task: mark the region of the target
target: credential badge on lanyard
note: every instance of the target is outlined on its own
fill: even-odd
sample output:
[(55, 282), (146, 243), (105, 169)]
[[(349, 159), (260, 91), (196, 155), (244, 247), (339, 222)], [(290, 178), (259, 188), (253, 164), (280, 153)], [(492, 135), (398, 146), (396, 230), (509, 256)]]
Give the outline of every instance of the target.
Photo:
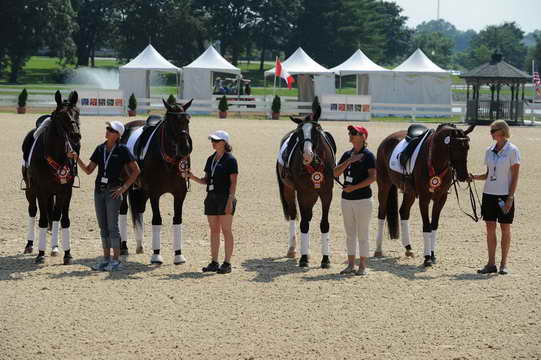
[(497, 164), (500, 157), (498, 153), (493, 151), (493, 157), (494, 163), (493, 172), (491, 176), (490, 177), (490, 181), (496, 181), (497, 179), (496, 174)]
[(107, 172), (107, 167), (112, 154), (116, 147), (116, 143), (113, 147), (109, 153), (108, 157), (107, 155), (106, 157), (107, 149), (105, 143), (104, 145), (103, 157), (104, 161), (104, 168), (103, 175), (101, 179), (101, 183), (103, 184), (107, 184), (108, 183)]
[(209, 187), (209, 191), (213, 191), (214, 189), (213, 179), (215, 171), (221, 159), (221, 156), (220, 158), (216, 160), (216, 158), (217, 154), (215, 154), (212, 160), (211, 165), (211, 174)]

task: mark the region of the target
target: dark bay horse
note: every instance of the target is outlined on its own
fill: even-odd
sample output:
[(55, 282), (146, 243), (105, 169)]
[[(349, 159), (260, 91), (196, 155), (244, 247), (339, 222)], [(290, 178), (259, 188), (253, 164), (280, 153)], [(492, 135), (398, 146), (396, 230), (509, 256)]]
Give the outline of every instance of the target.
[[(189, 133), (189, 124), (190, 116), (187, 111), (193, 101), (183, 104), (170, 104), (163, 100), (166, 111), (164, 118), (147, 131), (154, 133), (151, 138), (144, 158), (139, 160), (141, 174), (137, 183), (138, 189), (130, 189), (129, 194), (131, 212), (136, 234), (138, 252), (142, 252), (142, 225), (146, 202), (150, 199), (153, 214), (152, 221), (152, 241), (153, 253), (151, 257), (151, 264), (162, 264), (163, 260), (160, 251), (161, 244), (160, 235), (162, 220), (159, 205), (160, 197), (167, 192), (174, 196), (174, 210), (172, 231), (173, 235), (174, 263), (181, 264), (186, 261), (182, 253), (182, 208), (188, 189), (188, 182), (184, 175), (190, 165), (190, 155), (192, 151), (192, 140)], [(127, 124), (126, 139), (141, 126), (140, 122)], [(137, 158), (140, 154), (134, 154)]]
[(70, 152), (78, 150), (81, 137), (79, 125), (79, 111), (76, 106), (78, 98), (77, 92), (72, 92), (67, 100), (63, 101), (61, 94), (58, 90), (55, 94), (57, 107), (51, 116), (50, 121), (44, 131), (35, 141), (27, 171), (27, 187), (31, 189), (30, 194), (37, 198), (39, 209), (39, 252), (35, 262), (39, 264), (44, 262), (46, 243), (46, 234), (50, 215), (48, 209), (54, 196), (54, 204), (52, 208), (52, 244), (58, 243), (59, 224), (62, 228), (62, 244), (64, 251), (64, 264), (70, 264), (72, 260), (70, 249), (70, 238), (69, 229), (70, 225), (69, 210), (75, 174), (75, 162), (66, 155)]
[[(297, 124), (297, 128), (287, 134), (280, 143), (281, 149), (287, 138), (292, 152), (284, 166), (277, 161), (276, 168), (277, 179), (279, 186), (280, 197), (286, 220), (289, 220), (290, 226), (288, 257), (295, 257), (296, 249), (295, 222), (297, 215), (296, 201), (298, 201), (301, 218), (300, 226), (301, 234), (301, 257), (299, 261), (299, 267), (307, 267), (309, 262), (309, 223), (312, 218), (312, 210), (319, 197), (322, 204), (322, 216), (320, 224), (322, 256), (321, 268), (330, 268), (329, 227), (328, 217), (333, 191), (333, 171), (335, 164), (335, 156), (336, 152), (334, 141), (329, 133), (325, 133), (318, 122), (322, 109), (318, 107), (316, 111), (303, 119), (290, 117)], [(293, 148), (291, 142), (298, 143)]]
[[(378, 215), (379, 222), (376, 240), (377, 245), (375, 256), (382, 256), (382, 244), (384, 223), (386, 218), (391, 239), (399, 239), (398, 206), (398, 198), (397, 189), (401, 189), (403, 193), (403, 200), (399, 212), (402, 243), (406, 250), (406, 256), (413, 256), (409, 235), (409, 225), (410, 209), (418, 196), (423, 225), (424, 253), (424, 266), (431, 266), (436, 260), (435, 254), (436, 236), (441, 212), (447, 199), (448, 192), (455, 177), (460, 181), (464, 181), (468, 178), (467, 159), (469, 148), (469, 139), (468, 134), (475, 128), (474, 124), (466, 130), (459, 129), (453, 124), (440, 124), (435, 131), (431, 129), (426, 135), (426, 139), (422, 144), (411, 175), (405, 175), (390, 169), (390, 158), (396, 145), (406, 137), (406, 131), (395, 132), (384, 139), (378, 148), (377, 155), (377, 177), (379, 206)], [(431, 217), (429, 213), (429, 206), (431, 200), (433, 204)]]

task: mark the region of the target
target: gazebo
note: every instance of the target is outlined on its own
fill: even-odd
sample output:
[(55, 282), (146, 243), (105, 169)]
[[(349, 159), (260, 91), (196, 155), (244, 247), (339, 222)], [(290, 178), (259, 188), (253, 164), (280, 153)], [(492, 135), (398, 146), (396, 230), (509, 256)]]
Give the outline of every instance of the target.
[[(498, 53), (494, 53), (490, 62), (482, 65), (460, 76), (466, 81), (467, 103), (466, 122), (473, 124), (487, 125), (497, 119), (507, 120), (512, 124), (523, 124), (524, 118), (524, 101), (525, 83), (531, 80), (531, 76), (509, 64), (502, 60), (502, 55)], [(489, 86), (491, 93), (490, 99), (481, 99), (480, 90), (483, 85)], [(511, 93), (510, 97), (501, 98), (501, 90), (503, 86), (507, 86)], [(521, 97), (519, 100), (519, 94), (522, 87)]]

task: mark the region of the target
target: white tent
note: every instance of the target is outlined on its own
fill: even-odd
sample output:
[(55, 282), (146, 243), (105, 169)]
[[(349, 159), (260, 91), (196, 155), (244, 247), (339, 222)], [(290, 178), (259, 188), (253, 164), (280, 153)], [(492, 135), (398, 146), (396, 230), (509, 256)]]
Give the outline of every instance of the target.
[(392, 71), (392, 76), (386, 73), (377, 74), (371, 78), (370, 92), (371, 92), (373, 103), (419, 104), (442, 105), (451, 105), (451, 82), (450, 73), (442, 69), (435, 64), (418, 48), (410, 57)]
[(199, 99), (211, 99), (213, 87), (212, 80), (212, 72), (226, 73), (240, 75), (241, 71), (240, 69), (232, 65), (219, 54), (211, 44), (207, 50), (191, 63), (183, 68), (183, 73), (182, 80), (183, 86), (182, 99), (188, 99), (192, 98)]
[[(299, 100), (311, 101), (314, 96), (319, 96), (327, 94), (335, 94), (336, 92), (334, 77), (334, 73), (319, 64), (306, 54), (300, 46), (291, 56), (282, 63), (283, 68), (291, 75), (297, 75), (297, 83), (299, 90)], [(275, 72), (275, 68), (265, 71), (265, 77), (274, 76)], [(314, 76), (313, 81), (310, 75)]]
[(373, 74), (382, 73), (387, 75), (391, 74), (391, 71), (376, 64), (359, 49), (351, 56), (351, 57), (341, 64), (331, 69), (330, 70), (341, 77), (351, 75), (356, 75), (356, 82), (357, 94), (362, 95), (370, 95), (370, 78)]
[(173, 72), (178, 74), (180, 70), (179, 68), (172, 64), (160, 55), (153, 46), (149, 44), (139, 55), (127, 64), (119, 68), (119, 89), (123, 91), (126, 99), (133, 93), (138, 98), (150, 98), (150, 71)]

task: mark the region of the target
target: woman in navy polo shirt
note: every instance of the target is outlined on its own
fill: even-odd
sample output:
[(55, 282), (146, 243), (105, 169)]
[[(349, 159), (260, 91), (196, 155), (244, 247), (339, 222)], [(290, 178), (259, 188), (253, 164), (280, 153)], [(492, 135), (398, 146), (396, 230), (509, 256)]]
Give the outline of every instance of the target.
[[(201, 179), (188, 172), (188, 177), (200, 184), (206, 185), (207, 192), (207, 196), (204, 202), (205, 214), (207, 216), (210, 229), (211, 245), (211, 262), (201, 270), (204, 272), (217, 272), (221, 274), (231, 273), (231, 259), (233, 252), (234, 244), (232, 230), (233, 215), (236, 207), (236, 200), (235, 196), (237, 183), (238, 169), (237, 159), (231, 154), (232, 148), (229, 142), (229, 134), (225, 131), (219, 130), (209, 135), (209, 139), (215, 152), (208, 157), (204, 170), (206, 175)], [(220, 231), (224, 236), (225, 259), (220, 267), (218, 259), (220, 244)]]
[[(124, 125), (118, 121), (107, 122), (105, 137), (106, 142), (97, 146), (91, 157), (88, 166), (79, 158), (77, 160), (78, 164), (85, 173), (89, 175), (98, 167), (98, 173), (95, 183), (95, 207), (102, 243), (104, 259), (96, 264), (92, 269), (100, 271), (114, 271), (119, 269), (121, 265), (119, 260), (120, 250), (120, 237), (118, 225), (118, 220), (120, 205), (122, 200), (121, 196), (135, 181), (140, 174), (140, 170), (135, 159), (127, 147), (119, 142), (124, 130)], [(129, 177), (124, 183), (120, 174), (126, 164), (129, 170)], [(111, 249), (113, 249), (113, 255), (111, 260)]]
[[(368, 136), (368, 130), (361, 126), (353, 126), (348, 126), (349, 140), (354, 147), (343, 154), (337, 166), (334, 170), (334, 176), (338, 177), (344, 173), (344, 185), (342, 195), (341, 205), (347, 240), (348, 265), (340, 274), (347, 274), (366, 275), (366, 259), (369, 254), (369, 228), (372, 211), (372, 192), (370, 186), (376, 179), (376, 164), (374, 155), (367, 148), (366, 140)], [(355, 272), (355, 260), (357, 244), (358, 242), (360, 263), (359, 269)]]

